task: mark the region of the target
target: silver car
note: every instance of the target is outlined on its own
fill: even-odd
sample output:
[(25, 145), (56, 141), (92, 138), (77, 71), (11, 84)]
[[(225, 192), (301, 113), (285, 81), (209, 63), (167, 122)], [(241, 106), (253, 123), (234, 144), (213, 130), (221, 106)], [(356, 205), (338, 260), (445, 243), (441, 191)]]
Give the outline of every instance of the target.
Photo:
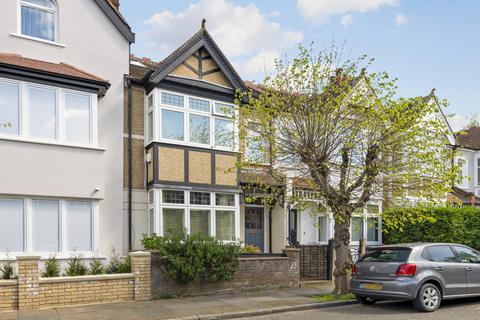
[(425, 312), (435, 311), (440, 305), (442, 300), (467, 297), (480, 296), (480, 252), (463, 245), (442, 243), (416, 243), (382, 246), (370, 250), (357, 261), (353, 267), (351, 285), (352, 291), (360, 302), (364, 304), (373, 304), (379, 300), (411, 300), (417, 310)]

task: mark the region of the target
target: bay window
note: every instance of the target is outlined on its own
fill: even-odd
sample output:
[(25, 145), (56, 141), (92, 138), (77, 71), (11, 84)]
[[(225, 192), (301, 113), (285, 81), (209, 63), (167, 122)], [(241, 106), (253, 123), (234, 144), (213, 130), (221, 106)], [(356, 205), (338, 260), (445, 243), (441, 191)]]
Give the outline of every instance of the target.
[(27, 36), (49, 41), (56, 41), (57, 25), (57, 9), (53, 0), (19, 0), (20, 10), (20, 18), (21, 34)]
[(318, 233), (319, 231), (318, 237), (318, 241), (321, 242), (325, 242), (329, 240), (328, 227), (329, 221), (329, 217), (327, 216), (320, 216), (318, 219)]
[(0, 218), (2, 222), (0, 226), (0, 255), (2, 256), (8, 253), (20, 254), (25, 253), (32, 253), (47, 257), (52, 254), (59, 256), (68, 255), (74, 252), (80, 252), (84, 256), (92, 255), (97, 248), (95, 232), (97, 206), (97, 202), (82, 200), (75, 201), (56, 199), (8, 198), (1, 197), (0, 202)]
[(354, 241), (359, 241), (364, 237), (363, 234), (364, 229), (363, 224), (363, 217), (353, 217), (351, 221), (351, 240)]
[(172, 93), (156, 89), (147, 97), (146, 112), (146, 130), (147, 142), (156, 141), (191, 145), (208, 148), (214, 148), (235, 151), (236, 134), (234, 118), (236, 110), (234, 104), (223, 103), (201, 98)]
[(351, 242), (357, 242), (361, 239), (366, 239), (367, 243), (377, 243), (381, 242), (381, 220), (379, 216), (380, 210), (380, 206), (376, 204), (369, 204), (364, 208), (360, 208), (355, 211), (354, 216), (351, 220)]
[(211, 236), (223, 241), (234, 241), (239, 238), (239, 195), (230, 193), (220, 193), (201, 191), (192, 191), (161, 189), (149, 190), (149, 199), (158, 199), (153, 206), (149, 206), (149, 215), (155, 215), (150, 220), (159, 221), (159, 223), (150, 223), (149, 232), (158, 234), (162, 236), (167, 236), (171, 235), (173, 231), (184, 230), (190, 234), (202, 234)]
[(379, 241), (379, 219), (377, 218), (367, 218), (367, 241), (371, 241), (375, 242)]
[(53, 142), (58, 142), (66, 144), (87, 146), (96, 145), (96, 106), (96, 95), (59, 88), (12, 80), (0, 79), (0, 123), (0, 136), (12, 139), (25, 139), (30, 141)]

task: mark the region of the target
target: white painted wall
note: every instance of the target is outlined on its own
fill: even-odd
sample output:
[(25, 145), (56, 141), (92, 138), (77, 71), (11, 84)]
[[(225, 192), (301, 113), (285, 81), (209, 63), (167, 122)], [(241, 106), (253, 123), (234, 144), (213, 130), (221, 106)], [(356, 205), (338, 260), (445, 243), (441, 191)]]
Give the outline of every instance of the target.
[[(26, 143), (0, 143), (1, 164), (6, 164), (14, 173), (3, 174), (7, 169), (1, 169), (2, 181), (0, 185), (0, 194), (8, 193), (23, 195), (27, 192), (32, 196), (41, 195), (56, 197), (62, 195), (83, 196), (91, 194), (92, 187), (101, 184), (103, 199), (100, 203), (100, 255), (109, 255), (112, 248), (122, 252), (126, 250), (123, 244), (126, 219), (122, 206), (123, 196), (123, 76), (129, 72), (129, 43), (93, 0), (56, 0), (59, 7), (59, 42), (64, 46), (58, 46), (12, 36), (17, 32), (17, 0), (2, 0), (0, 7), (0, 51), (20, 54), (29, 58), (53, 62), (66, 62), (110, 81), (111, 86), (106, 95), (98, 101), (98, 134), (99, 146), (106, 149), (102, 152), (88, 151), (65, 147), (36, 146)], [(20, 151), (24, 160), (19, 160), (20, 156), (6, 151)]]

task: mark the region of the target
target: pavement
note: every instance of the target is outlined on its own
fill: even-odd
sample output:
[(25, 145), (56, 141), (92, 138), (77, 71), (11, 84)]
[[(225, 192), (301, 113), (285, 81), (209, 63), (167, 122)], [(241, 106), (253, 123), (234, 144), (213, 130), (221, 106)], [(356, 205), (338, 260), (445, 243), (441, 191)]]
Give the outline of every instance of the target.
[(132, 302), (112, 304), (101, 304), (67, 307), (26, 312), (13, 311), (0, 313), (0, 320), (24, 319), (33, 320), (81, 320), (85, 319), (92, 320), (102, 319), (129, 320), (145, 320), (154, 319), (158, 320), (175, 319), (231, 319), (237, 317), (250, 317), (294, 310), (305, 310), (311, 308), (325, 307), (325, 305), (314, 301), (311, 297), (315, 295), (330, 293), (332, 288), (323, 286), (318, 288), (291, 288), (275, 290), (267, 290), (245, 293), (225, 295), (212, 295), (186, 298), (164, 299), (142, 302)]
[(421, 313), (414, 310), (411, 302), (386, 302), (378, 303), (372, 306), (365, 306), (358, 304), (346, 306), (321, 309), (314, 309), (302, 311), (282, 313), (271, 315), (267, 315), (252, 317), (248, 320), (307, 320), (316, 319), (327, 320), (331, 319), (340, 320), (349, 320), (353, 319), (358, 320), (421, 320), (470, 320), (480, 319), (480, 298), (473, 299), (463, 299), (448, 301), (444, 301), (438, 310), (432, 313)]

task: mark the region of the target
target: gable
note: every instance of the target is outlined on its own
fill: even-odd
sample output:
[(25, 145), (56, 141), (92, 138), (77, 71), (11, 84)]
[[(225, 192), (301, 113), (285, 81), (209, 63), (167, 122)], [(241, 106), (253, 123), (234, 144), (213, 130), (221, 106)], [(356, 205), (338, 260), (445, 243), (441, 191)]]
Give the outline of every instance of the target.
[(199, 81), (195, 86), (198, 84), (209, 86), (210, 90), (239, 90), (244, 91), (245, 87), (243, 81), (202, 24), (202, 28), (188, 40), (159, 64), (158, 68), (150, 75), (148, 82), (152, 87), (156, 86), (163, 80), (168, 77), (169, 80), (178, 79), (179, 82), (184, 80), (192, 82)]
[(175, 68), (172, 71), (169, 75), (193, 79), (196, 80), (202, 80), (226, 87), (234, 88), (213, 58), (203, 46)]
[(135, 35), (132, 31), (130, 27), (124, 18), (117, 9), (114, 8), (112, 4), (109, 0), (95, 0), (95, 1), (105, 14), (115, 26), (122, 34), (129, 43), (135, 43)]

